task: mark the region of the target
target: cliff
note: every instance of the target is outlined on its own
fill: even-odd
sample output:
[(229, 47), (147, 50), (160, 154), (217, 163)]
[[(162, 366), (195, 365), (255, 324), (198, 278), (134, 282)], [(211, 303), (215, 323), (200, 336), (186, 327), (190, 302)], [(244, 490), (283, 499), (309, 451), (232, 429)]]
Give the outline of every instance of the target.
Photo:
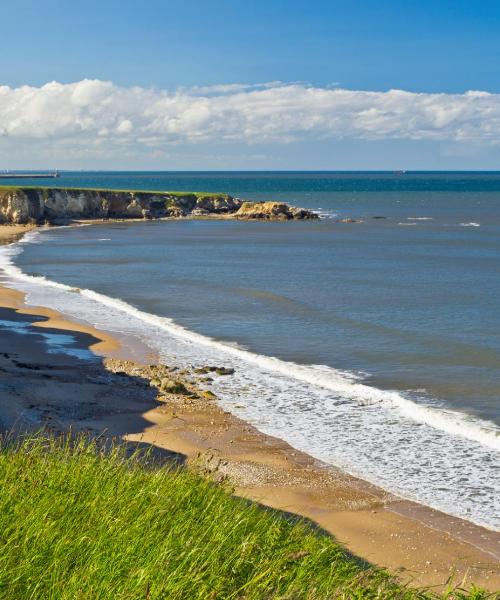
[(287, 204), (274, 202), (245, 202), (225, 194), (215, 194), (105, 190), (60, 188), (0, 187), (0, 223), (46, 223), (59, 224), (78, 219), (151, 219), (171, 217), (210, 216), (225, 216), (240, 219), (264, 219), (268, 220), (315, 219), (317, 215), (309, 211), (288, 206)]

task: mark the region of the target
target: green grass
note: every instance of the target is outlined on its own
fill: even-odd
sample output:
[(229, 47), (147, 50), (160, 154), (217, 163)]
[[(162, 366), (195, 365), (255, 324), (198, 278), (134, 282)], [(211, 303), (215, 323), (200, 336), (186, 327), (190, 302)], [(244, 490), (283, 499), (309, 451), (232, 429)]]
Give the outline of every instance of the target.
[(166, 195), (178, 197), (182, 197), (192, 195), (198, 198), (218, 196), (227, 197), (228, 193), (204, 192), (178, 191), (142, 190), (143, 189), (121, 189), (99, 188), (80, 188), (70, 187), (48, 186), (0, 185), (0, 191), (33, 190), (49, 191), (52, 190), (63, 190), (83, 192), (86, 191), (96, 192), (117, 193), (149, 194), (160, 195)]
[[(122, 448), (115, 447), (105, 452), (83, 438), (72, 441), (36, 436), (13, 444), (2, 443), (0, 454), (0, 598), (57, 600), (106, 599), (281, 599), (410, 599), (435, 597), (425, 593), (399, 586), (386, 573), (374, 569), (349, 556), (342, 547), (307, 524), (234, 498), (223, 487), (189, 471), (153, 467), (137, 454), (127, 459)], [(449, 598), (487, 598), (479, 592), (467, 594), (456, 591)]]

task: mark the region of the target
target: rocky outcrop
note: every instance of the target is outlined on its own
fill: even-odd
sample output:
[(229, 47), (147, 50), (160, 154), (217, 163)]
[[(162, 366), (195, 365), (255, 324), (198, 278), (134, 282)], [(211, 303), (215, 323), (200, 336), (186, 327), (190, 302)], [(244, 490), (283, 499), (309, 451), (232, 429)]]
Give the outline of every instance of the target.
[(207, 214), (227, 214), (236, 212), (242, 206), (242, 201), (231, 197), (232, 196), (198, 196), (194, 210), (202, 211), (206, 211)]
[(315, 219), (319, 218), (317, 214), (304, 209), (292, 207), (285, 203), (275, 202), (243, 202), (241, 206), (235, 215), (235, 218), (242, 219), (284, 220), (299, 219)]
[(0, 188), (0, 223), (44, 223), (61, 224), (77, 219), (151, 219), (171, 217), (206, 216), (233, 216), (239, 219), (268, 219), (281, 220), (318, 218), (315, 214), (305, 210), (291, 207), (284, 203), (270, 202), (259, 203), (253, 202), (246, 202), (228, 195), (213, 194), (154, 192), (58, 188)]

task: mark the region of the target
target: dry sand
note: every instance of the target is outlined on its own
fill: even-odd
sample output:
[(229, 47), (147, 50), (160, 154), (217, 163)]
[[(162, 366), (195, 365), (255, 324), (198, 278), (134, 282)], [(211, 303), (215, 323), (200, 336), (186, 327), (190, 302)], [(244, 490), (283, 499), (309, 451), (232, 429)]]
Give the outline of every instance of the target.
[[(0, 286), (0, 319), (23, 324), (25, 334), (21, 335), (12, 327), (0, 327), (0, 425), (4, 428), (36, 429), (42, 425), (57, 432), (70, 429), (119, 437), (139, 444), (153, 445), (159, 457), (193, 465), (217, 478), (229, 478), (238, 494), (275, 508), (307, 517), (332, 534), (355, 554), (373, 563), (384, 567), (416, 585), (442, 586), (452, 574), (455, 584), (478, 584), (493, 591), (500, 590), (500, 534), (496, 533), (393, 496), (379, 488), (319, 463), (280, 440), (265, 435), (218, 407), (215, 401), (195, 395), (162, 394), (148, 383), (156, 369), (142, 366), (155, 361), (147, 348), (136, 340), (120, 338), (70, 320), (49, 309), (25, 306), (22, 293)], [(82, 351), (90, 349), (86, 360), (55, 350), (51, 335), (71, 334), (72, 342), (68, 347)], [(12, 240), (26, 229), (0, 225), (0, 240)], [(197, 374), (175, 371), (169, 376), (183, 380), (195, 393)]]

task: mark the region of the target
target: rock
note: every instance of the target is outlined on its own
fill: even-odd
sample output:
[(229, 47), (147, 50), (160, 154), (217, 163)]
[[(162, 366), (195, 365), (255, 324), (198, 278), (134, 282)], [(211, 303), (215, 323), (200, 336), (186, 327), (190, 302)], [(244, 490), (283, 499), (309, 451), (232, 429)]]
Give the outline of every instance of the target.
[(20, 191), (7, 189), (9, 190), (0, 191), (0, 222), (3, 222), (16, 224), (34, 222), (38, 222), (42, 220), (43, 210), (43, 200), (37, 195), (31, 193), (31, 190)]
[(202, 210), (209, 214), (214, 213), (214, 214), (235, 213), (241, 206), (243, 201), (230, 197), (232, 196), (214, 195), (202, 196), (197, 198), (195, 210)]
[(187, 194), (171, 195), (168, 197), (171, 202), (185, 210), (186, 212), (190, 212), (196, 205), (197, 200), (198, 196), (192, 193), (185, 193)]
[(319, 217), (317, 214), (302, 208), (290, 207), (290, 211), (293, 216), (293, 219), (301, 220), (308, 219), (318, 219)]
[(194, 369), (194, 372), (200, 374), (215, 373), (219, 375), (230, 375), (234, 374), (235, 370), (231, 368), (212, 366), (205, 366), (198, 368)]
[(128, 216), (132, 218), (142, 218), (146, 215), (143, 213), (149, 213), (150, 211), (144, 209), (138, 201), (134, 198), (126, 207), (126, 211)]
[(237, 213), (237, 218), (262, 219), (276, 219), (278, 218), (287, 220), (292, 218), (289, 208), (285, 203), (271, 202), (244, 202), (242, 206)]
[(150, 380), (150, 386), (153, 387), (159, 387), (161, 386), (161, 382), (159, 379), (155, 378), (154, 378)]
[(221, 375), (230, 375), (234, 374), (235, 371), (234, 368), (230, 368), (220, 367), (215, 370), (216, 374)]
[(185, 216), (187, 214), (183, 208), (181, 207), (172, 206), (167, 209), (164, 215), (165, 216), (171, 217), (178, 218)]
[(189, 395), (191, 393), (185, 386), (181, 381), (164, 378), (161, 381), (160, 388), (162, 392), (174, 394), (185, 394)]
[(235, 218), (240, 219), (282, 220), (299, 219), (319, 219), (318, 215), (308, 210), (297, 208), (293, 208), (285, 203), (275, 202), (244, 202), (235, 215)]
[(372, 216), (372, 219), (385, 219), (388, 217), (382, 216)]
[(201, 393), (201, 395), (202, 397), (210, 400), (215, 400), (217, 397), (214, 393), (208, 390), (206, 390)]
[(194, 371), (194, 373), (201, 374), (206, 374), (215, 371), (216, 367), (213, 367), (205, 366), (203, 367), (195, 368)]

